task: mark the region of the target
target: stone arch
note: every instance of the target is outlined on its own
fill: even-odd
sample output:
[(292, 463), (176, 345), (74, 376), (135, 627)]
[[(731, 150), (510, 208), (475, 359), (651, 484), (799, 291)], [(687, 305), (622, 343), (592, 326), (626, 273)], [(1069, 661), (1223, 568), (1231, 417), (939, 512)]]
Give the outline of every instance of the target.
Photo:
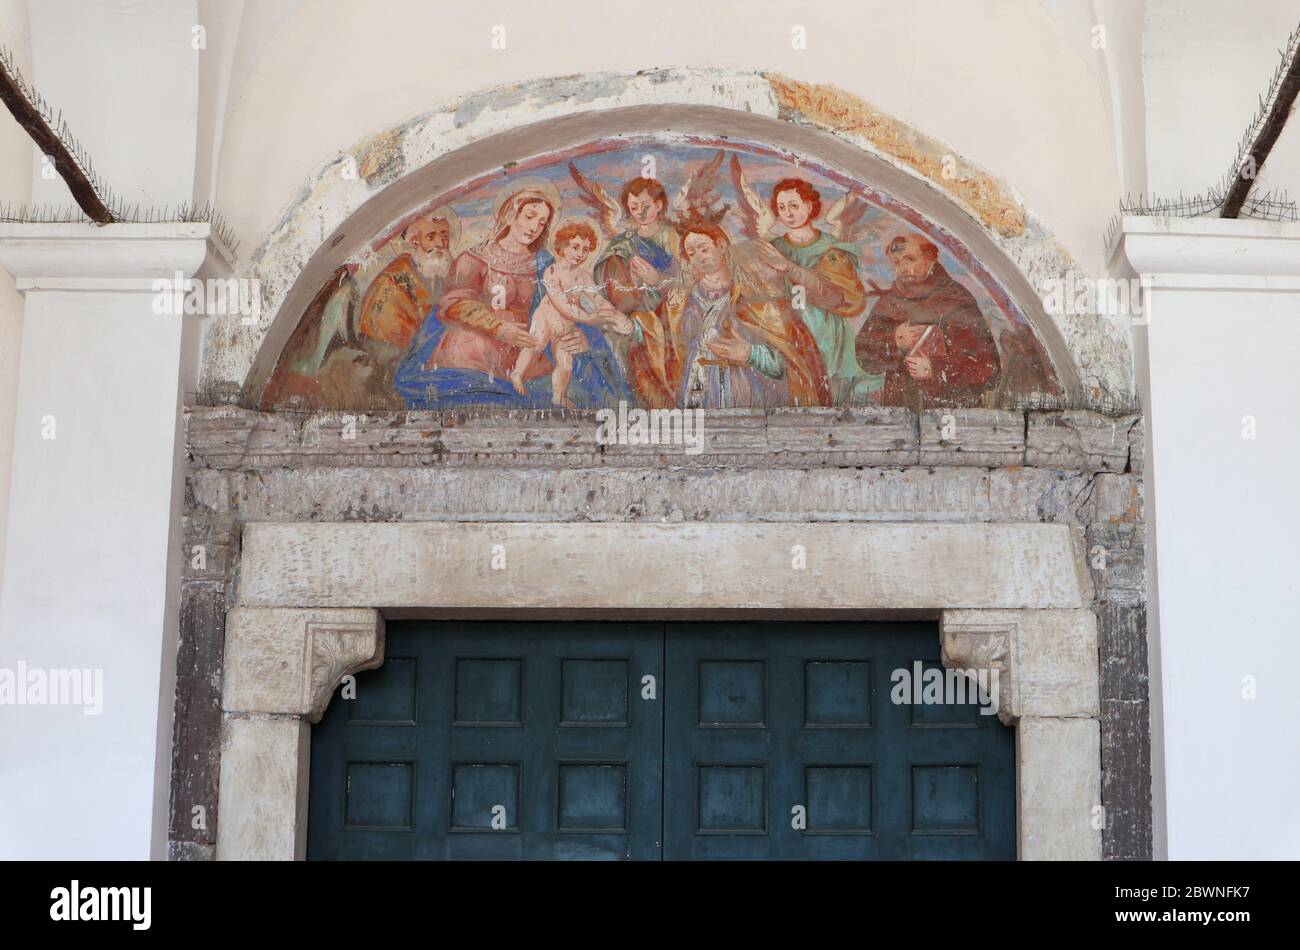
[(674, 69), (634, 74), (602, 74), (499, 88), (464, 98), (370, 139), (322, 167), (304, 187), (243, 273), (260, 281), (262, 312), (248, 324), (239, 318), (208, 324), (202, 376), (203, 389), (254, 406), (304, 308), (333, 269), (406, 211), (464, 181), (517, 160), (520, 155), (541, 154), (583, 140), (668, 131), (750, 139), (815, 159), (849, 176), (868, 181), (917, 210), (969, 250), (1022, 311), (1053, 364), (1067, 406), (1104, 407), (1127, 401), (1132, 388), (1128, 343), (1118, 327), (1087, 316), (1048, 316), (1036, 287), (1079, 274), (1076, 265), (1007, 186), (929, 138), (842, 91), (748, 70)]

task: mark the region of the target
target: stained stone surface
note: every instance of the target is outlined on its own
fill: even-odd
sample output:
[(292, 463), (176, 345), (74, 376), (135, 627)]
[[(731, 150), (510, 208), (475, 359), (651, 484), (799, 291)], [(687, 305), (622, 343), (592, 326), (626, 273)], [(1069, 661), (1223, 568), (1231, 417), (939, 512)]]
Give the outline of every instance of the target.
[[(280, 602), (272, 581), (243, 572), (251, 540), (254, 558), (278, 556), (257, 537), (277, 524), (312, 525), (326, 534), (377, 521), (395, 532), (487, 531), (542, 522), (566, 538), (564, 563), (530, 565), (525, 549), (508, 552), (524, 557), (512, 591), (546, 598), (548, 570), (581, 569), (595, 579), (623, 554), (599, 543), (600, 526), (691, 527), (698, 539), (724, 539), (729, 529), (762, 524), (767, 549), (744, 552), (775, 579), (791, 574), (791, 545), (803, 542), (809, 552), (809, 570), (785, 593), (809, 607), (833, 605), (847, 584), (862, 585), (865, 565), (877, 573), (864, 582), (902, 587), (909, 574), (940, 578), (922, 600), (975, 598), (959, 568), (971, 558), (994, 562), (1008, 585), (1051, 586), (1052, 571), (1077, 571), (1093, 599), (1067, 604), (1045, 594), (1044, 606), (1089, 611), (1096, 627), (1024, 656), (1042, 682), (1059, 682), (1060, 690), (1020, 698), (1026, 721), (1096, 724), (1106, 825), (1099, 833), (1107, 859), (1144, 859), (1151, 854), (1149, 707), (1146, 682), (1145, 573), (1140, 420), (1082, 412), (960, 410), (916, 415), (905, 410), (736, 412), (706, 419), (704, 452), (687, 457), (680, 446), (601, 446), (591, 414), (561, 413), (522, 417), (427, 413), (272, 415), (224, 406), (188, 412), (189, 465), (182, 554), (184, 569), (170, 833), (173, 858), (200, 857), (216, 846), (226, 612), (238, 596)], [(365, 564), (335, 564), (340, 585), (372, 573), (379, 600), (409, 600), (392, 592), (454, 583), (462, 591), (502, 581), (488, 561), (444, 570), (432, 540), (412, 567), (377, 549)], [(1003, 545), (965, 552), (935, 544), (908, 566), (888, 566), (888, 530), (918, 523), (935, 527), (984, 524)], [(714, 546), (703, 540), (672, 551), (685, 567), (659, 574), (658, 591), (719, 568)], [(1025, 540), (1044, 530), (1065, 532), (1070, 557), (1037, 562)], [(758, 602), (771, 594), (747, 572), (737, 571), (718, 603)], [(1091, 643), (1101, 659), (1099, 689), (1070, 674)], [(205, 805), (206, 829), (192, 827), (193, 806)], [(327, 543), (309, 557), (330, 559)]]

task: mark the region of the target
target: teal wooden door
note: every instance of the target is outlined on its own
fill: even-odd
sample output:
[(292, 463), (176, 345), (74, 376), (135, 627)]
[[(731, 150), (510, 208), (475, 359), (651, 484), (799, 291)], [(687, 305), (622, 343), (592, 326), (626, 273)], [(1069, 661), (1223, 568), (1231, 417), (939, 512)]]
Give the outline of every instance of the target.
[(667, 626), (665, 849), (666, 859), (1014, 859), (1014, 733), (973, 705), (894, 704), (891, 700), (894, 670), (938, 668), (938, 634), (933, 624), (710, 624)]
[(662, 810), (662, 702), (641, 699), (643, 677), (662, 678), (663, 627), (657, 625), (510, 623), (394, 623), (388, 627), (383, 667), (357, 676), (356, 698), (344, 701), (338, 694), (312, 736), (308, 847), (308, 859), (656, 859), (660, 853)]
[(358, 676), (355, 699), (337, 695), (312, 737), (308, 857), (312, 859), (886, 859), (1014, 858), (1014, 733), (972, 706), (897, 705), (890, 701), (893, 670), (938, 666), (938, 633), (933, 624), (628, 624), (415, 622), (389, 624), (384, 667)]

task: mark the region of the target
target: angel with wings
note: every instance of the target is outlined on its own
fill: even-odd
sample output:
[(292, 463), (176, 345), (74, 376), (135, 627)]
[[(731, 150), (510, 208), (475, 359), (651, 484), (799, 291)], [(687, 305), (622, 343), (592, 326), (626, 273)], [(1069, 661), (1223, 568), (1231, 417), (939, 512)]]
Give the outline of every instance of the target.
[(792, 309), (779, 286), (774, 293), (757, 271), (738, 262), (730, 238), (722, 223), (729, 210), (719, 192), (726, 153), (719, 150), (692, 168), (685, 184), (671, 199), (672, 226), (679, 237), (678, 279), (667, 293), (659, 294), (657, 307), (638, 307), (628, 314), (635, 321), (627, 352), (628, 375), (642, 404), (650, 408), (730, 408), (769, 405), (829, 405), (830, 392), (815, 341)]
[(784, 278), (786, 291), (817, 343), (824, 362), (836, 404), (859, 405), (872, 401), (872, 395), (883, 387), (884, 376), (869, 374), (859, 366), (855, 353), (853, 320), (863, 314), (868, 297), (880, 292), (877, 287), (867, 292), (858, 273), (858, 243), (865, 235), (867, 202), (849, 191), (827, 208), (823, 230), (814, 225), (822, 210), (822, 198), (818, 190), (806, 179), (790, 177), (777, 181), (766, 203), (745, 177), (739, 158), (732, 154), (730, 167), (744, 234), (755, 242), (755, 258), (763, 267)]
[(665, 187), (655, 178), (632, 178), (624, 184), (617, 200), (598, 183), (588, 178), (571, 162), (568, 167), (581, 199), (591, 210), (606, 245), (593, 265), (593, 274), (608, 298), (620, 312), (629, 315), (636, 311), (657, 311), (662, 305), (665, 292), (678, 280), (679, 239), (667, 218), (669, 202)]

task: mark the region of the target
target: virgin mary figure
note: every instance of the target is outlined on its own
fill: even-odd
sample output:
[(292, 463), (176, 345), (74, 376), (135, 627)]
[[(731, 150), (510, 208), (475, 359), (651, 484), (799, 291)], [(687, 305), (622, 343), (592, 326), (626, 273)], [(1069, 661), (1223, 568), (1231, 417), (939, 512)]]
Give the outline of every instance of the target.
[[(550, 408), (553, 353), (548, 345), (543, 357), (534, 361), (524, 376), (526, 394), (517, 393), (509, 377), (521, 349), (538, 343), (528, 331), (532, 315), (545, 296), (542, 275), (555, 259), (545, 245), (561, 204), (557, 188), (545, 179), (527, 178), (508, 185), (494, 201), (494, 224), (489, 238), (459, 254), (453, 262), (443, 297), (425, 317), (415, 337), (398, 362), (393, 385), (409, 409), (435, 409), (482, 405), (516, 408)], [(575, 323), (575, 331), (558, 343), (574, 354), (573, 372), (567, 396), (579, 408), (597, 408), (632, 397), (609, 341), (597, 327)]]

